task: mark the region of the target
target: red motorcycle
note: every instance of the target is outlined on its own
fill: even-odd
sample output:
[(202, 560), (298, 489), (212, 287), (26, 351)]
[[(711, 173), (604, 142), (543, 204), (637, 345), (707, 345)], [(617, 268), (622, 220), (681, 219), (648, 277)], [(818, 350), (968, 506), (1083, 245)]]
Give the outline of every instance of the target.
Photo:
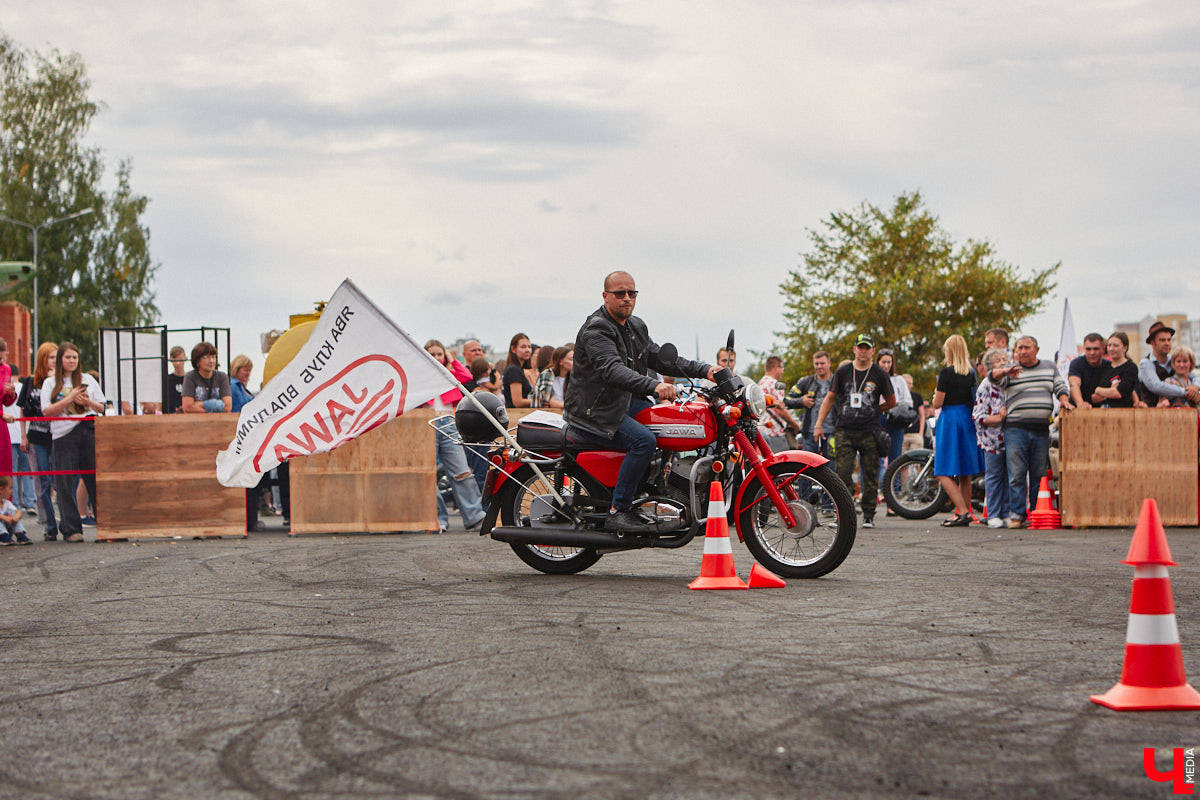
[[(647, 547), (680, 548), (704, 530), (710, 482), (718, 479), (723, 485), (729, 523), (757, 561), (776, 574), (790, 578), (816, 578), (833, 570), (850, 554), (857, 527), (851, 494), (822, 455), (800, 450), (773, 453), (757, 427), (768, 411), (762, 388), (723, 369), (716, 373), (716, 387), (697, 386), (674, 402), (655, 404), (635, 417), (655, 433), (658, 447), (632, 506), (653, 522), (653, 533), (621, 534), (603, 530), (624, 452), (614, 451), (575, 451), (564, 447), (561, 427), (522, 420), (517, 427), (517, 447), (494, 448), (483, 494), (489, 508), (480, 532), (507, 543), (525, 563), (547, 574), (573, 574), (592, 566), (602, 555)], [(673, 361), (678, 352), (671, 344), (661, 346), (659, 360)]]

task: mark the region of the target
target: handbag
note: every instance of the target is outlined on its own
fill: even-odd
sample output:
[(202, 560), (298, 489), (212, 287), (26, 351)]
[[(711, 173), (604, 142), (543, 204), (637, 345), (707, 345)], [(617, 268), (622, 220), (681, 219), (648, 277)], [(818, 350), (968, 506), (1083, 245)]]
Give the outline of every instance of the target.
[(907, 429), (917, 420), (918, 416), (916, 409), (909, 405), (895, 407), (886, 412), (889, 427), (899, 429)]
[(877, 455), (884, 458), (890, 450), (891, 442), (891, 437), (889, 433), (881, 427), (875, 427), (872, 431), (877, 447)]

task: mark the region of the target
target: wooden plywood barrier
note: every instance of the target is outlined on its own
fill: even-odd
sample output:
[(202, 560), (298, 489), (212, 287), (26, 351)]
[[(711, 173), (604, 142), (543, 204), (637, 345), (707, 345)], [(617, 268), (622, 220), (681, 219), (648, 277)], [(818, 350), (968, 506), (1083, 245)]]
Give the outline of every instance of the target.
[(1143, 500), (1151, 496), (1157, 501), (1165, 526), (1195, 526), (1200, 523), (1198, 480), (1200, 476), (1200, 418), (1195, 411), (1187, 409), (1107, 409), (1070, 412), (1063, 419), (1059, 461), (1062, 523), (1068, 526), (1131, 526), (1136, 524)]
[(436, 464), (434, 432), (427, 422), (435, 416), (433, 409), (414, 409), (404, 415), (352, 441), (332, 452), (294, 459), (290, 462), (291, 498), (291, 531), (295, 533), (437, 530), (436, 495)]
[[(222, 487), (215, 478), (215, 455), (226, 448), (236, 433), (237, 416), (232, 414), (103, 417), (96, 420), (98, 519), (98, 536), (101, 540), (181, 536), (245, 536), (245, 489)], [(301, 533), (437, 530), (435, 433), (427, 423), (436, 415), (433, 409), (416, 409), (334, 451), (290, 461), (291, 531)], [(533, 410), (510, 408), (511, 425)]]
[(242, 536), (246, 534), (245, 489), (221, 487), (215, 476), (216, 453), (226, 448), (236, 432), (237, 416), (232, 414), (97, 417), (96, 422), (97, 538), (102, 540), (180, 536)]

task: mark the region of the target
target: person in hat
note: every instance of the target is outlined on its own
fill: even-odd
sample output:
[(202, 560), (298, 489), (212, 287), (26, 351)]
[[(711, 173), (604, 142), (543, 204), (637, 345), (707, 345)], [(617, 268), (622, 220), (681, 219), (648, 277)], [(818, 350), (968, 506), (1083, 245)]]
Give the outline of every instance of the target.
[(822, 403), (812, 432), (818, 440), (824, 436), (823, 425), (827, 416), (836, 408), (839, 417), (834, 434), (834, 444), (836, 471), (847, 487), (853, 486), (853, 473), (856, 457), (860, 459), (861, 496), (860, 500), (864, 528), (872, 528), (878, 496), (878, 467), (881, 453), (876, 435), (881, 433), (880, 414), (896, 405), (895, 395), (889, 375), (872, 361), (875, 348), (873, 337), (861, 332), (854, 341), (854, 360), (843, 365), (835, 372), (830, 389)]
[(1185, 389), (1165, 381), (1173, 372), (1169, 356), (1172, 348), (1172, 342), (1175, 330), (1157, 319), (1151, 326), (1146, 342), (1152, 349), (1139, 365), (1138, 374), (1140, 385), (1138, 394), (1144, 406), (1156, 407), (1162, 398), (1186, 398), (1192, 405), (1200, 401), (1200, 389), (1194, 386)]

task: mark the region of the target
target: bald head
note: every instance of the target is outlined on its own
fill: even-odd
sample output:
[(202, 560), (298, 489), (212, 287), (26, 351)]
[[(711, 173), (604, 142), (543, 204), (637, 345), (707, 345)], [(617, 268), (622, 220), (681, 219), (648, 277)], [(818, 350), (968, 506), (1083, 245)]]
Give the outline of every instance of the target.
[(463, 344), (463, 355), (465, 363), (469, 365), (474, 359), (484, 356), (484, 350), (480, 343), (476, 340), (470, 339)]
[(614, 271), (605, 276), (603, 287), (605, 291), (611, 291), (615, 284), (627, 282), (632, 285), (634, 280), (631, 275), (624, 271)]

